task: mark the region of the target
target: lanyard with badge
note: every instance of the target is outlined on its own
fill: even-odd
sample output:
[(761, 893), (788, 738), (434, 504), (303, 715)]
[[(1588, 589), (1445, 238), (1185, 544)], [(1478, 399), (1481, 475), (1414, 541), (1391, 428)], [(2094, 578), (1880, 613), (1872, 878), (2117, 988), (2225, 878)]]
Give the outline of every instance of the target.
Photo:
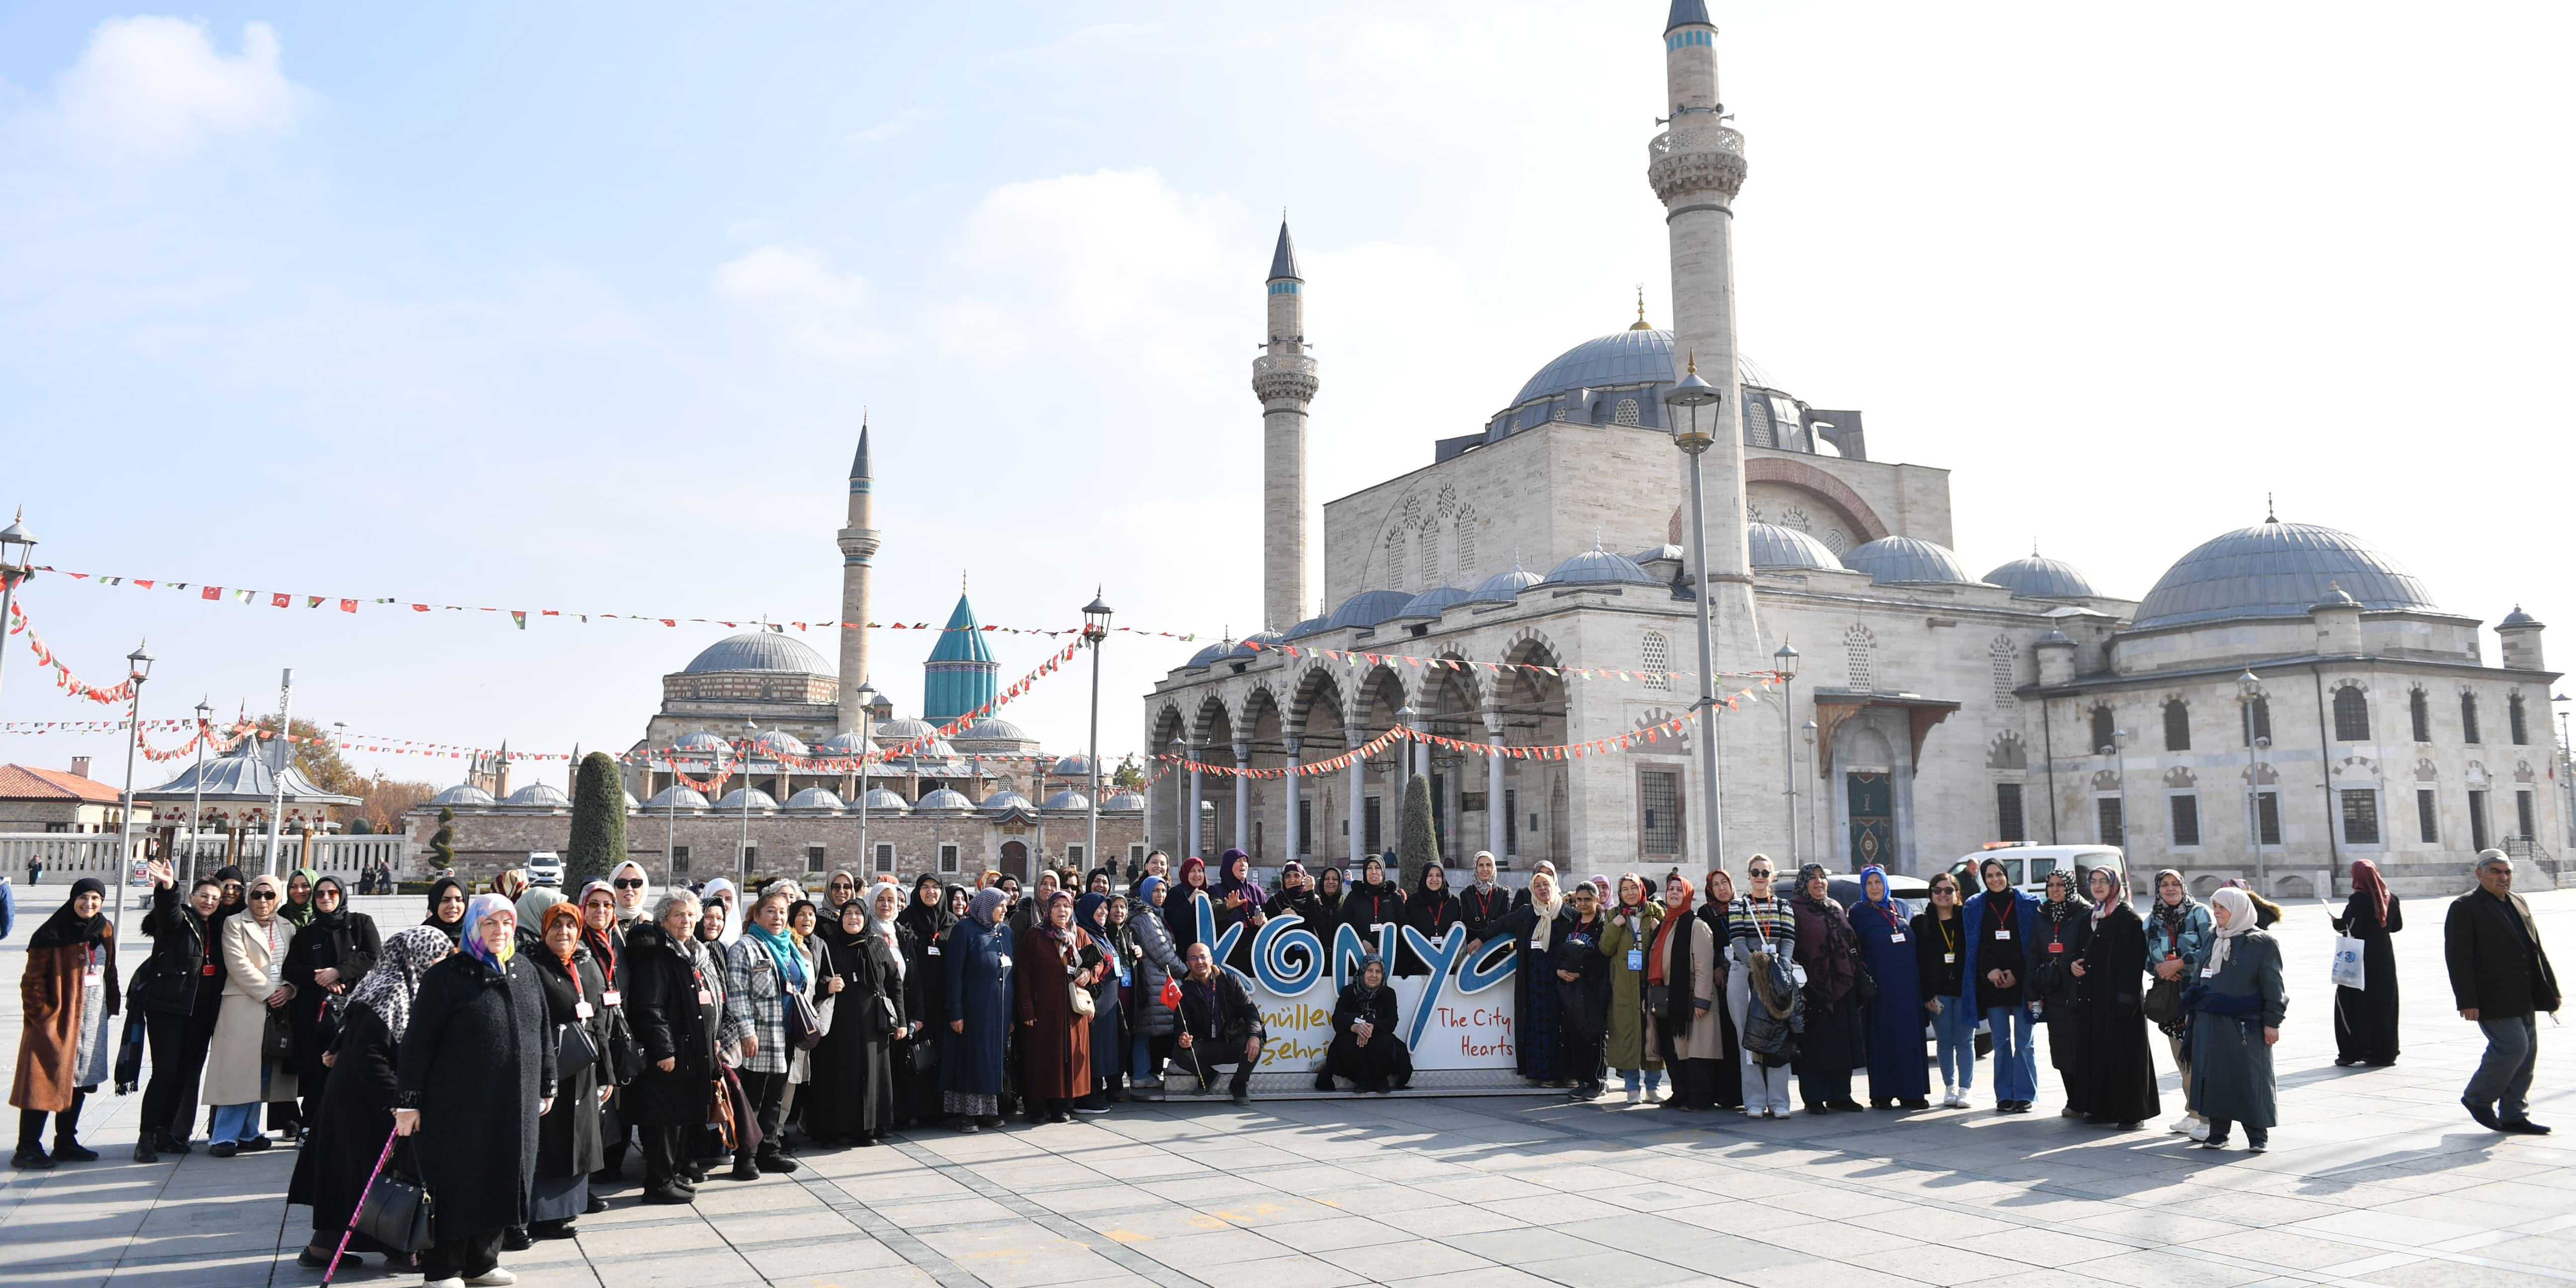
[[(576, 995), (575, 1015), (577, 1020), (586, 1021), (592, 1018), (594, 1012), (592, 1004), (587, 1000), (578, 967), (577, 962), (565, 962), (565, 969)], [(603, 1001), (605, 1002), (608, 995), (604, 990)]]

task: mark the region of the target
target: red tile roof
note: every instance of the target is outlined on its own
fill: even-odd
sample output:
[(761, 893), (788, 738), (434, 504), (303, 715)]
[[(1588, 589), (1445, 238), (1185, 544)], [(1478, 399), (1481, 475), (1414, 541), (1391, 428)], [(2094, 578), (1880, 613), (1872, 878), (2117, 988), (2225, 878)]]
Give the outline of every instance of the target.
[(106, 784), (62, 770), (45, 769), (13, 764), (0, 764), (0, 799), (21, 800), (74, 800), (102, 804), (115, 804), (121, 801), (120, 791)]

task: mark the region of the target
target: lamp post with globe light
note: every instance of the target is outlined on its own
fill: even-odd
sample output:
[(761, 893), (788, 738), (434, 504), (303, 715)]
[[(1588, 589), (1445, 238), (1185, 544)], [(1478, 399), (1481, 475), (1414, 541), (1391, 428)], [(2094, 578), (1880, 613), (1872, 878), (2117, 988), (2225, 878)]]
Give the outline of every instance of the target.
[(125, 892), (133, 888), (141, 869), (133, 857), (134, 759), (139, 739), (139, 708), (140, 692), (154, 660), (139, 642), (137, 649), (129, 655), (129, 682), (128, 744), (125, 764), (118, 855), (121, 877), (115, 891), (117, 938), (123, 939), (122, 913), (128, 900)]
[(1794, 871), (1801, 866), (1798, 850), (1797, 774), (1793, 738), (1794, 701), (1792, 682), (1798, 670), (1800, 655), (1785, 639), (1774, 655), (1775, 671), (1780, 681), (1783, 717), (1783, 744), (1784, 792), (1787, 801), (1788, 819), (1787, 833), (1791, 844), (1791, 866)]
[(1675, 427), (1675, 444), (1689, 459), (1692, 554), (1698, 642), (1700, 737), (1708, 861), (1712, 869), (1723, 865), (1714, 685), (1715, 681), (1711, 615), (1711, 589), (1707, 574), (1707, 539), (1703, 492), (1703, 454), (1714, 445), (1714, 435), (1701, 426), (1701, 410), (1724, 399), (1720, 390), (1696, 375), (1694, 356), (1684, 377), (1663, 397), (1668, 406), (1684, 410), (1687, 425)]
[[(23, 507), (7, 528), (0, 530), (0, 643), (4, 643), (9, 632), (9, 623), (14, 614), (14, 592), (17, 585), (32, 576), (32, 549), (38, 543), (23, 524)], [(5, 668), (6, 648), (0, 648), (0, 668)]]
[(1098, 820), (1100, 803), (1099, 699), (1101, 675), (1100, 648), (1108, 633), (1113, 610), (1104, 600), (1102, 587), (1096, 586), (1095, 597), (1083, 610), (1082, 640), (1089, 647), (1093, 659), (1088, 748), (1089, 792), (1088, 827), (1085, 862), (1094, 868), (1102, 865), (1098, 847)]

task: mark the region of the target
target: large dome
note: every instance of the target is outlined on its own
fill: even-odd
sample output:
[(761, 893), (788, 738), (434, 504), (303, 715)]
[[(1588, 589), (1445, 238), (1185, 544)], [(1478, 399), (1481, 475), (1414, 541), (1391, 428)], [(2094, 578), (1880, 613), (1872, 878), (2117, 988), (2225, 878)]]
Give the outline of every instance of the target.
[(2133, 627), (2143, 628), (2235, 619), (2303, 616), (2336, 586), (2369, 611), (2439, 611), (2423, 584), (2394, 562), (2342, 532), (2320, 526), (2269, 521), (2222, 535), (2197, 547), (2172, 566), (2141, 601)]
[(766, 672), (829, 676), (836, 673), (817, 651), (798, 640), (771, 631), (752, 631), (723, 638), (703, 650), (683, 668), (683, 673), (736, 672)]
[(1822, 541), (1800, 530), (1756, 521), (1747, 524), (1749, 562), (1755, 569), (1799, 569), (1838, 570), (1845, 566)]
[(1585, 389), (1654, 382), (1670, 383), (1675, 377), (1674, 340), (1671, 331), (1627, 329), (1582, 342), (1550, 361), (1529, 379), (1510, 403), (1517, 407), (1530, 401)]
[(1540, 584), (1553, 586), (1576, 585), (1611, 585), (1628, 584), (1657, 586), (1661, 584), (1634, 562), (1621, 555), (1603, 550), (1597, 543), (1592, 549), (1573, 556), (1557, 565)]
[(1887, 536), (1856, 546), (1841, 557), (1842, 564), (1855, 571), (1868, 573), (1876, 584), (1977, 584), (1953, 551), (1939, 544), (1913, 537)]

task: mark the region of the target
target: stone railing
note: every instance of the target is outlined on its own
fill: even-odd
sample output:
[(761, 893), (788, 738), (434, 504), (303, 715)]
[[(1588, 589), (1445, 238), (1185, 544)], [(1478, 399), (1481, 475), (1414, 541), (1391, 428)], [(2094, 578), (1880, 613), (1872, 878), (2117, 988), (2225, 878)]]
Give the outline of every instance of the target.
[(1744, 153), (1744, 135), (1730, 127), (1718, 125), (1693, 128), (1678, 150), (1671, 130), (1649, 140), (1649, 182), (1660, 200), (1667, 202), (1713, 193), (1731, 200), (1739, 190), (1747, 171)]
[[(32, 859), (42, 856), (49, 883), (61, 873), (67, 879), (81, 875), (106, 875), (117, 871), (121, 840), (116, 833), (0, 833), (0, 871), (22, 877)], [(309, 865), (324, 873), (352, 877), (377, 863), (388, 865), (398, 878), (407, 874), (413, 847), (408, 837), (398, 834), (356, 836), (322, 836), (310, 838), (311, 862), (307, 862), (307, 838), (289, 835), (281, 840), (277, 872)], [(235, 846), (224, 836), (210, 835), (194, 839), (179, 837), (169, 857), (184, 870), (192, 855), (201, 873), (232, 862), (253, 873), (269, 869), (265, 835), (247, 836)], [(138, 849), (153, 838), (148, 834), (138, 834)]]

